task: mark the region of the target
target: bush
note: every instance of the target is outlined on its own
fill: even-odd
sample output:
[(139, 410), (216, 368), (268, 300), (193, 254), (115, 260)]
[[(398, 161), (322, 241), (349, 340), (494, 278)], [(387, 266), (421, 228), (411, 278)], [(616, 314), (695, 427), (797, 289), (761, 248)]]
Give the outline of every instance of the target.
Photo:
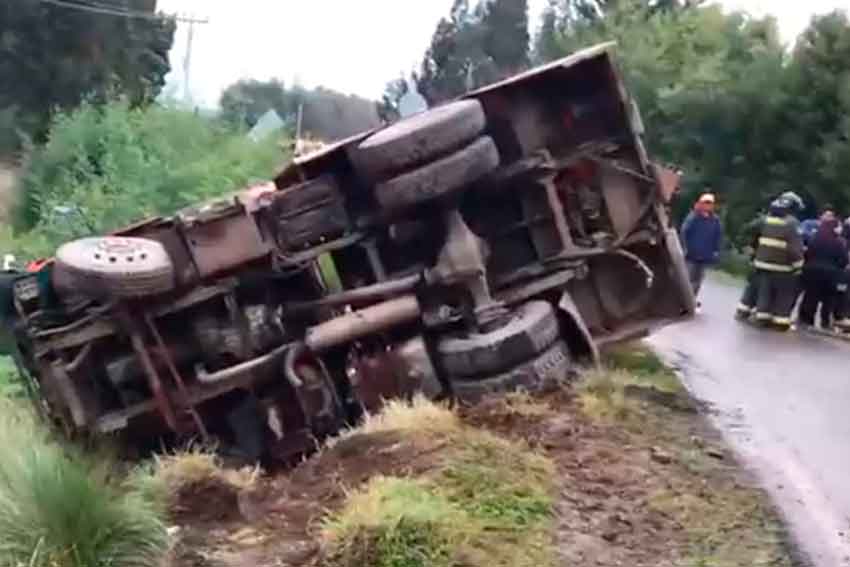
[(139, 493), (122, 489), (111, 476), (111, 466), (97, 465), (80, 454), (66, 449), (51, 440), (47, 431), (29, 414), (9, 401), (1, 401), (0, 406), (0, 559), (0, 565), (11, 567), (25, 565), (35, 567), (138, 567), (157, 565), (167, 553), (168, 539), (164, 525), (155, 509)]
[(224, 124), (188, 111), (162, 106), (138, 109), (121, 100), (98, 106), (86, 103), (74, 111), (57, 113), (52, 123), (47, 144), (35, 149), (21, 181), (24, 193), (15, 221), (19, 243), (21, 232), (27, 233), (20, 248), (41, 252), (69, 239), (116, 229), (147, 216), (172, 213), (180, 208), (234, 191), (253, 181), (269, 179), (284, 158), (282, 146), (271, 140), (256, 143)]

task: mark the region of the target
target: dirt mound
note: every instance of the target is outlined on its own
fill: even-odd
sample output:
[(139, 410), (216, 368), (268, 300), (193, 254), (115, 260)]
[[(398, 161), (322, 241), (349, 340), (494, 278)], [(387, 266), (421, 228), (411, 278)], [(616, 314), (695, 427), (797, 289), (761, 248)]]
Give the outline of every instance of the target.
[(173, 496), (173, 501), (171, 505), (172, 520), (180, 524), (186, 523), (201, 524), (228, 522), (241, 519), (239, 504), (240, 492), (237, 487), (218, 477), (209, 477), (180, 487)]
[[(236, 493), (231, 487), (209, 485), (186, 490), (180, 499), (181, 510), (174, 510), (174, 518), (183, 531), (174, 562), (177, 567), (233, 567), (245, 565), (306, 565), (315, 559), (318, 548), (314, 533), (316, 524), (328, 511), (339, 507), (349, 491), (377, 476), (404, 476), (421, 474), (433, 467), (440, 452), (441, 443), (433, 437), (412, 435), (396, 431), (381, 431), (369, 433), (353, 433), (339, 439), (289, 473), (260, 480), (252, 490)], [(210, 523), (215, 523), (215, 529), (209, 531)]]

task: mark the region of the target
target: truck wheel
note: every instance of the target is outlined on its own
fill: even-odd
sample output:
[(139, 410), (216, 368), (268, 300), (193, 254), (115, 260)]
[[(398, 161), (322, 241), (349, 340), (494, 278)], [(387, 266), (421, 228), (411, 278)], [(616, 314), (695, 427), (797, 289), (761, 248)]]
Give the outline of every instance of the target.
[(476, 381), (452, 381), (452, 387), (456, 398), (466, 403), (476, 403), (486, 396), (494, 394), (524, 389), (528, 391), (539, 391), (557, 385), (568, 379), (572, 365), (572, 360), (567, 345), (562, 341), (558, 341), (547, 350), (531, 360), (523, 363), (503, 373)]
[(560, 331), (554, 308), (546, 301), (531, 301), (517, 308), (508, 323), (494, 331), (482, 334), (475, 334), (459, 337), (446, 337), (439, 341), (437, 349), (443, 369), (452, 379), (466, 381), (474, 380), (478, 377), (491, 375), (533, 358), (548, 348), (558, 339)]
[(362, 142), (352, 153), (351, 158), (356, 171), (367, 181), (373, 183), (425, 163), (462, 147), (480, 135), (485, 130), (486, 120), (481, 104), (475, 100), (465, 100), (447, 104), (413, 116), (379, 131)]
[(476, 181), (499, 166), (500, 161), (498, 151), (492, 139), (486, 136), (480, 138), (468, 146), (441, 159), (379, 184), (375, 186), (375, 195), (382, 208), (393, 211), (413, 206), (448, 195)]
[(141, 297), (170, 291), (175, 288), (174, 267), (165, 249), (159, 242), (149, 239), (129, 237), (96, 237), (76, 240), (65, 244), (57, 250), (55, 268), (55, 280), (72, 293), (81, 293), (91, 297), (109, 295), (125, 298)]
[(278, 226), (281, 244), (290, 250), (301, 248), (309, 244), (319, 242), (322, 238), (331, 239), (345, 233), (348, 226), (348, 218), (344, 209), (334, 205), (330, 205), (299, 213), (292, 217), (280, 220)]
[(275, 195), (273, 207), (276, 214), (283, 216), (294, 216), (301, 212), (342, 200), (342, 193), (334, 176), (329, 173), (297, 185), (283, 189)]

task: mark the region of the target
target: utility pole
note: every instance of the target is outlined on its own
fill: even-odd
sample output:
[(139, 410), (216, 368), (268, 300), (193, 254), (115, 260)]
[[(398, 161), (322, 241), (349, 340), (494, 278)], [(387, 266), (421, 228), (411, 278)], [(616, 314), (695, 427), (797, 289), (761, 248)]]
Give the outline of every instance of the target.
[(190, 105), (192, 101), (190, 83), (191, 73), (192, 53), (195, 29), (195, 24), (205, 24), (209, 22), (209, 18), (197, 18), (192, 13), (188, 16), (181, 16), (175, 20), (184, 23), (188, 23), (186, 52), (185, 52), (183, 64), (184, 86), (184, 100), (185, 104)]
[(192, 48), (194, 33), (194, 26), (196, 22), (194, 19), (189, 18), (188, 21), (189, 26), (188, 30), (186, 51), (184, 59), (184, 100), (187, 105), (191, 104), (190, 76)]

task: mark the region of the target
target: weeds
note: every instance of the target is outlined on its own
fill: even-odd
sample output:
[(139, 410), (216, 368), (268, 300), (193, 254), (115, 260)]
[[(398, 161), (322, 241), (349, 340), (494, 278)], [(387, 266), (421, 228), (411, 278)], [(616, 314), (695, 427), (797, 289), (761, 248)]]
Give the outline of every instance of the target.
[(168, 539), (165, 528), (156, 509), (137, 492), (124, 490), (111, 479), (106, 466), (97, 466), (80, 454), (64, 448), (52, 441), (46, 431), (29, 415), (6, 400), (0, 414), (0, 559), (3, 566), (60, 567), (140, 567), (158, 564), (168, 549)]
[(634, 404), (625, 397), (625, 385), (633, 380), (630, 374), (622, 371), (606, 370), (595, 370), (586, 375), (578, 388), (581, 405), (585, 413), (591, 417), (599, 419), (611, 419), (617, 421), (626, 421), (634, 414), (635, 410)]
[(629, 344), (612, 349), (604, 355), (604, 365), (614, 370), (622, 371), (629, 374), (631, 379), (629, 381), (638, 385), (647, 385), (668, 393), (679, 393), (683, 391), (681, 383), (673, 370), (663, 362), (657, 354), (643, 344)]

